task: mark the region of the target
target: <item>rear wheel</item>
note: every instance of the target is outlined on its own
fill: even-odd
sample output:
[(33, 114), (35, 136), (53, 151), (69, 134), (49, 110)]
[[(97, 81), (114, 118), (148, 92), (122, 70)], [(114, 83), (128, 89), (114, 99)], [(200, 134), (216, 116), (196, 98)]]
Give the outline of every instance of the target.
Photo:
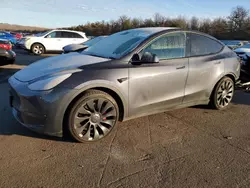
[(234, 83), (232, 79), (228, 77), (225, 77), (219, 81), (215, 87), (214, 91), (213, 92), (211, 97), (210, 104), (213, 108), (220, 110), (227, 108), (231, 101), (233, 97), (234, 93)]
[(43, 45), (36, 43), (38, 44), (33, 44), (31, 49), (32, 53), (36, 55), (40, 55), (45, 53), (45, 47), (44, 49)]
[(75, 103), (70, 111), (68, 120), (67, 125), (70, 135), (76, 140), (80, 142), (90, 142), (97, 141), (105, 137), (112, 131), (116, 124), (118, 120), (119, 115), (119, 111), (118, 106), (116, 102), (111, 96), (104, 92), (97, 90), (89, 90)]

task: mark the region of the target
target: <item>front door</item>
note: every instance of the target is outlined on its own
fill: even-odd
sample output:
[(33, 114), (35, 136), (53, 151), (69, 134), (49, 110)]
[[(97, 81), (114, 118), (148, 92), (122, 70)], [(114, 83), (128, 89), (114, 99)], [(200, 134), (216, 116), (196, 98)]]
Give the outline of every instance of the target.
[(62, 32), (60, 31), (55, 31), (53, 32), (52, 32), (43, 38), (42, 42), (45, 47), (46, 50), (51, 51), (62, 51), (63, 46), (64, 48), (64, 43), (65, 43), (62, 37)]
[(138, 116), (153, 113), (164, 110), (171, 107), (177, 106), (181, 104), (184, 96), (184, 90), (186, 82), (188, 71), (188, 60), (185, 56), (186, 42), (186, 36), (184, 32), (177, 32), (173, 33), (165, 34), (157, 38), (150, 42), (140, 53), (142, 56), (145, 52), (149, 52), (156, 55), (160, 59), (159, 63), (155, 63), (151, 64), (147, 63), (139, 65), (134, 65), (130, 64), (129, 69), (129, 112), (130, 116)]

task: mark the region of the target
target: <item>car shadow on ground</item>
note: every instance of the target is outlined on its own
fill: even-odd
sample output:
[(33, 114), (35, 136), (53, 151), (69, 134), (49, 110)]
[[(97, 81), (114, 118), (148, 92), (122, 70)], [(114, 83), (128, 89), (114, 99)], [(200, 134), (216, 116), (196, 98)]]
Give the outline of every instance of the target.
[(233, 97), (232, 103), (237, 104), (246, 105), (250, 105), (250, 94), (249, 92), (237, 91), (235, 93), (234, 99)]
[[(250, 105), (250, 93), (245, 92), (241, 91), (236, 91), (234, 96), (232, 100), (232, 103), (236, 105)], [(210, 110), (208, 109), (212, 109), (211, 106), (207, 105), (198, 105), (196, 106), (192, 106), (191, 108), (205, 109)]]
[(6, 82), (7, 79), (16, 72), (20, 70), (24, 67), (26, 66), (17, 65), (13, 64), (8, 64), (0, 66), (0, 83), (2, 83)]
[[(62, 137), (47, 136), (45, 135), (39, 134), (30, 130), (29, 129), (24, 127), (19, 123), (15, 120), (11, 113), (8, 113), (8, 118), (7, 122), (6, 121), (2, 121), (5, 122), (7, 123), (0, 123), (0, 135), (7, 136), (15, 135), (27, 137), (31, 137), (37, 139), (52, 140), (50, 141), (68, 142), (72, 143), (76, 142), (72, 139), (67, 135), (66, 135)], [(10, 107), (9, 109), (6, 111), (10, 111)], [(7, 117), (7, 114), (6, 115)]]

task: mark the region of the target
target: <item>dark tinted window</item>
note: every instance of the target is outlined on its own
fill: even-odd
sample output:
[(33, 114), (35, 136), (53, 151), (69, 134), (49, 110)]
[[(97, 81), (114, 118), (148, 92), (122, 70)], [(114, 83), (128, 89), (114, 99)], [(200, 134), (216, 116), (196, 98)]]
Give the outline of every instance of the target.
[(0, 44), (10, 44), (10, 42), (8, 41), (0, 40)]
[(73, 33), (73, 38), (83, 38), (80, 34), (76, 33)]
[(67, 32), (63, 31), (62, 34), (62, 38), (84, 38), (82, 36), (76, 33), (71, 32)]
[(180, 58), (185, 57), (186, 42), (186, 38), (184, 33), (171, 33), (173, 34), (168, 34), (161, 37), (157, 39), (147, 46), (143, 51), (143, 53), (148, 52), (149, 52), (156, 55), (160, 59), (167, 59)]
[(212, 54), (217, 53), (223, 48), (223, 45), (222, 45), (218, 42), (205, 36), (199, 35), (200, 34), (189, 33), (189, 45), (188, 56), (199, 56)]

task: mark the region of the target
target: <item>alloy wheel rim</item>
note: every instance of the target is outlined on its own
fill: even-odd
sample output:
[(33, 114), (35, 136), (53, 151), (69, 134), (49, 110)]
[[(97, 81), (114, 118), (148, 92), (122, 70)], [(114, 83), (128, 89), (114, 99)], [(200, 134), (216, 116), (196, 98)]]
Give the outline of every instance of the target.
[(41, 54), (43, 50), (42, 47), (38, 46), (35, 46), (33, 51), (37, 54)]
[(225, 107), (231, 102), (233, 95), (234, 90), (234, 86), (232, 82), (228, 80), (225, 80), (220, 86), (217, 93), (217, 103), (221, 108)]
[(104, 137), (111, 131), (114, 126), (116, 122), (117, 117), (117, 113), (114, 104), (110, 101), (104, 98), (100, 98), (96, 99), (90, 99), (88, 100), (82, 105), (78, 108), (75, 114), (74, 121), (74, 129), (76, 133), (82, 140), (87, 141), (95, 141), (100, 139)]

